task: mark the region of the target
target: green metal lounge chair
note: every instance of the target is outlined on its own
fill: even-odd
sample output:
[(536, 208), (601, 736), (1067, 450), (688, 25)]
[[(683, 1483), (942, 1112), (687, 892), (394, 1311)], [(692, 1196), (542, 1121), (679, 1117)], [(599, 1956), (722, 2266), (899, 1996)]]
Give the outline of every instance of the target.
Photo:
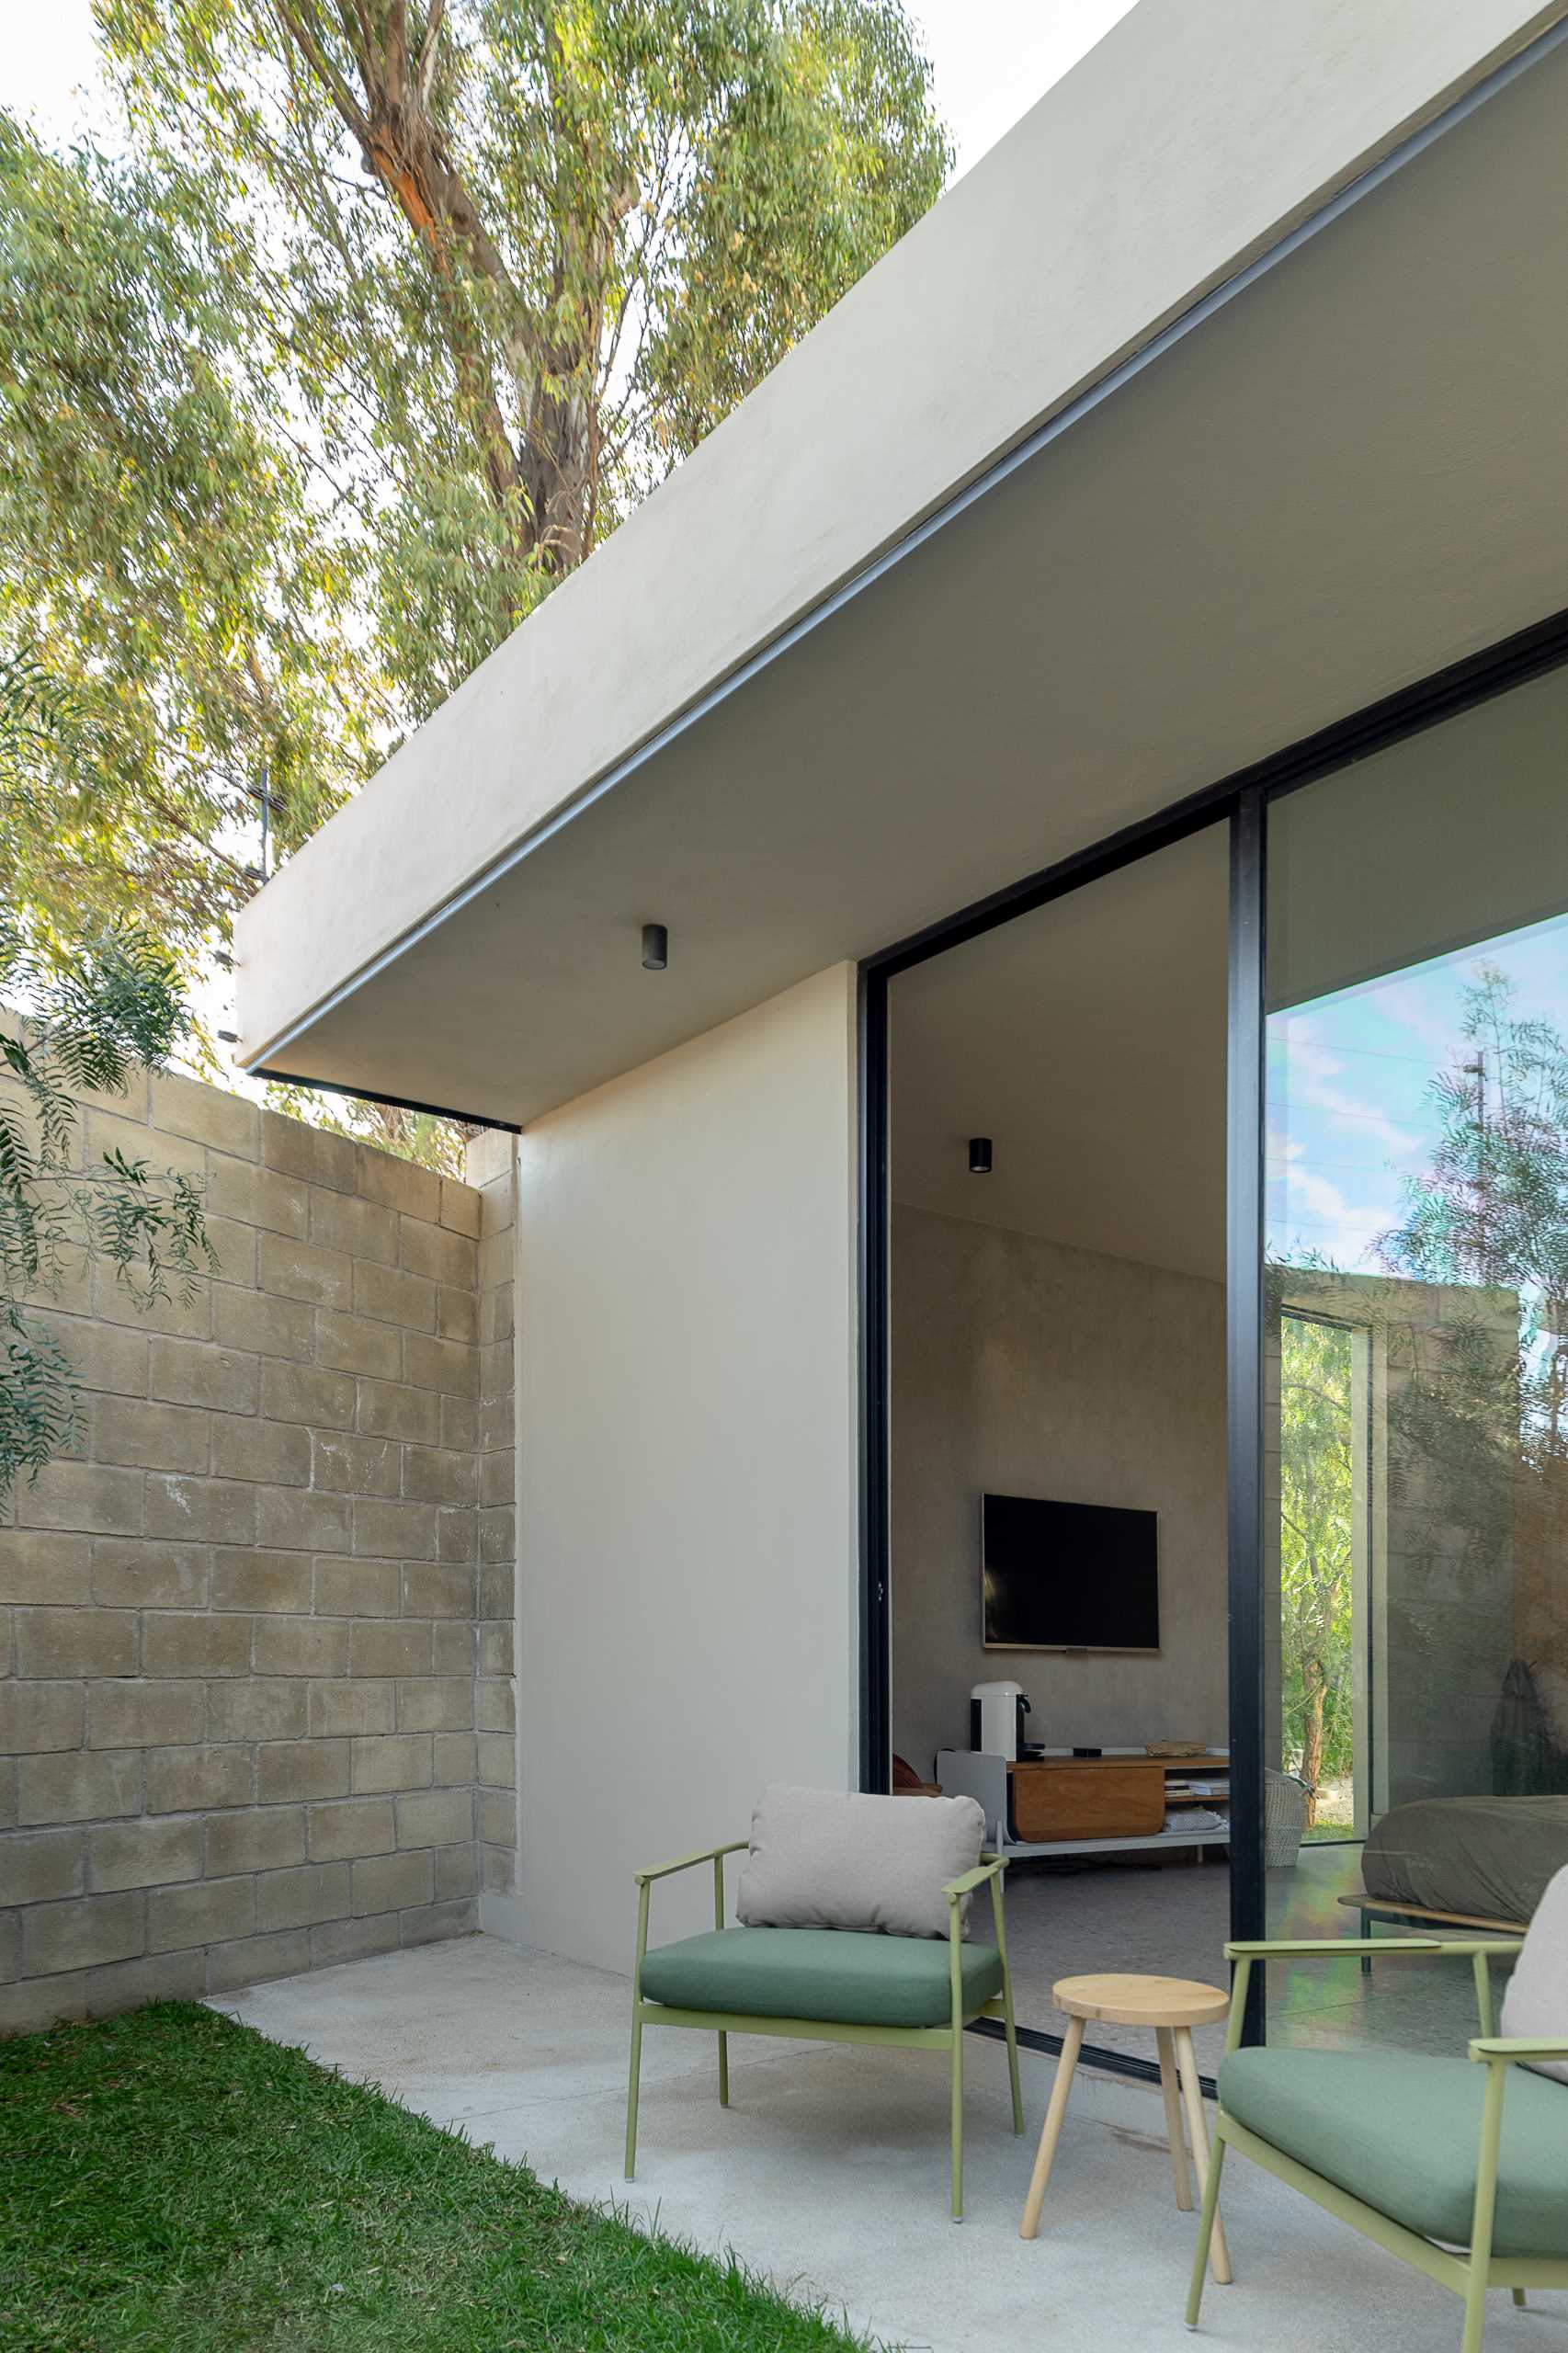
[[(1023, 2132), (1023, 2117), (1001, 1887), (1004, 1862), (994, 1856), (942, 1887), (949, 1917), (946, 1938), (909, 1937), (832, 1929), (725, 1927), (723, 1858), (748, 1846), (743, 1839), (635, 1874), (639, 1901), (625, 2164), (626, 2179), (634, 2177), (642, 2033), (647, 2024), (717, 2032), (720, 2104), (729, 2105), (728, 2036), (732, 2033), (945, 2051), (949, 2054), (952, 2219), (961, 2221), (963, 2047), (965, 2027), (982, 2017), (1005, 2022), (1015, 2134)], [(647, 1946), (652, 1883), (706, 1863), (713, 1867), (715, 1929), (648, 1952)], [(995, 1945), (965, 1942), (960, 1908), (966, 1894), (990, 1886)]]
[[(1224, 2157), (1233, 2147), (1464, 2300), (1463, 2353), (1481, 2353), (1486, 2290), (1508, 2286), (1520, 2305), (1528, 2288), (1568, 2287), (1568, 2085), (1534, 2071), (1541, 2062), (1568, 2061), (1568, 2038), (1495, 2038), (1488, 1972), (1489, 1957), (1521, 1958), (1517, 1940), (1410, 1938), (1267, 1941), (1226, 1945), (1235, 1969), (1227, 2049), (1218, 2085), (1219, 2112), (1187, 2311), (1187, 2326), (1197, 2327)], [(1469, 1959), (1474, 1972), (1481, 2032), (1462, 2058), (1360, 2049), (1351, 2052), (1239, 2047), (1251, 1967), (1270, 1959), (1355, 1961), (1369, 1950), (1380, 1960)]]

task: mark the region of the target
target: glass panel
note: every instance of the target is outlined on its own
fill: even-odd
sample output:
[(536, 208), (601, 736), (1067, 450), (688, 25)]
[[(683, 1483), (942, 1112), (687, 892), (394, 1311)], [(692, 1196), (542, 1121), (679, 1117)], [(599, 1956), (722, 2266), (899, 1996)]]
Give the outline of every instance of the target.
[[(1270, 813), (1266, 1227), (1268, 1523), (1266, 1728), (1269, 1934), (1354, 1936), (1381, 1909), (1392, 1934), (1423, 1913), (1486, 1920), (1526, 1918), (1551, 1871), (1568, 1862), (1568, 848), (1562, 763), (1568, 679), (1559, 672), (1276, 803)], [(1475, 2013), (1464, 1965), (1388, 1961), (1271, 1969), (1269, 2030), (1274, 2039), (1461, 2050)]]
[(1303, 1785), (1305, 1837), (1320, 1843), (1365, 1836), (1366, 1639), (1364, 1575), (1366, 1562), (1365, 1329), (1324, 1316), (1287, 1310), (1279, 1320), (1279, 1618), (1280, 1733), (1274, 1763)]

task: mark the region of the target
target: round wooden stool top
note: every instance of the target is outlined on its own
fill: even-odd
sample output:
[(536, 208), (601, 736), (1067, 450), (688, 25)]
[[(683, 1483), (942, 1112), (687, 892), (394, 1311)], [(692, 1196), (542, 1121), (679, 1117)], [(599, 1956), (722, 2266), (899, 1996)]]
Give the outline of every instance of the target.
[(1056, 2006), (1070, 2017), (1157, 2029), (1187, 2028), (1222, 2018), (1230, 2008), (1230, 1996), (1225, 1991), (1200, 1982), (1154, 1975), (1106, 1973), (1064, 1978), (1054, 1984), (1051, 1995)]

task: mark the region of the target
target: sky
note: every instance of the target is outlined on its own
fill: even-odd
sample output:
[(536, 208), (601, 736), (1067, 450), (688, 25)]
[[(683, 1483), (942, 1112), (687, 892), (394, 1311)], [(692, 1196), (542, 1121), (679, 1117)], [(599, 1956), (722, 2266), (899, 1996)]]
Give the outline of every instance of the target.
[(1471, 1059), (1476, 1050), (1463, 1040), (1465, 996), (1486, 966), (1505, 972), (1512, 985), (1511, 1016), (1568, 1027), (1568, 917), (1559, 916), (1271, 1017), (1267, 1042), (1268, 1142), (1267, 1211), (1269, 1258), (1298, 1265), (1312, 1250), (1344, 1271), (1384, 1272), (1374, 1245), (1401, 1220), (1405, 1180), (1428, 1171), (1442, 1126), (1431, 1092), (1433, 1079)]
[[(935, 72), (936, 99), (955, 137), (958, 173), (965, 171), (1124, 14), (1133, 0), (914, 0), (910, 12), (923, 30)], [(95, 56), (89, 0), (49, 0), (46, 6), (15, 9), (6, 34), (3, 94), (9, 106), (34, 114), (40, 129), (59, 136), (81, 127), (95, 77)]]

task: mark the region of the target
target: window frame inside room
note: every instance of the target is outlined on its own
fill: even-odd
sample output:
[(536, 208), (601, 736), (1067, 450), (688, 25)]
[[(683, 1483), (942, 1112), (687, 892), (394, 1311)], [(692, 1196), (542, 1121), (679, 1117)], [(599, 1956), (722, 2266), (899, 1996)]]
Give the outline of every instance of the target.
[[(1265, 1685), (1264, 1246), (1265, 1048), (1268, 809), (1278, 799), (1568, 663), (1568, 609), (1433, 675), (864, 960), (859, 968), (858, 1108), (860, 1788), (874, 1792), (888, 1789), (891, 1754), (891, 1355), (889, 987), (897, 975), (1220, 823), (1229, 826), (1230, 870), (1226, 1188), (1229, 1678), (1231, 1763), (1231, 1936), (1254, 1939), (1267, 1934), (1264, 1847)], [(1153, 2064), (1108, 2051), (1096, 2063), (1156, 2080)], [(1039, 2049), (1059, 2051), (1059, 2037), (1021, 2027), (1020, 2037)], [(1263, 2038), (1261, 1998), (1249, 2005), (1248, 2039)]]

